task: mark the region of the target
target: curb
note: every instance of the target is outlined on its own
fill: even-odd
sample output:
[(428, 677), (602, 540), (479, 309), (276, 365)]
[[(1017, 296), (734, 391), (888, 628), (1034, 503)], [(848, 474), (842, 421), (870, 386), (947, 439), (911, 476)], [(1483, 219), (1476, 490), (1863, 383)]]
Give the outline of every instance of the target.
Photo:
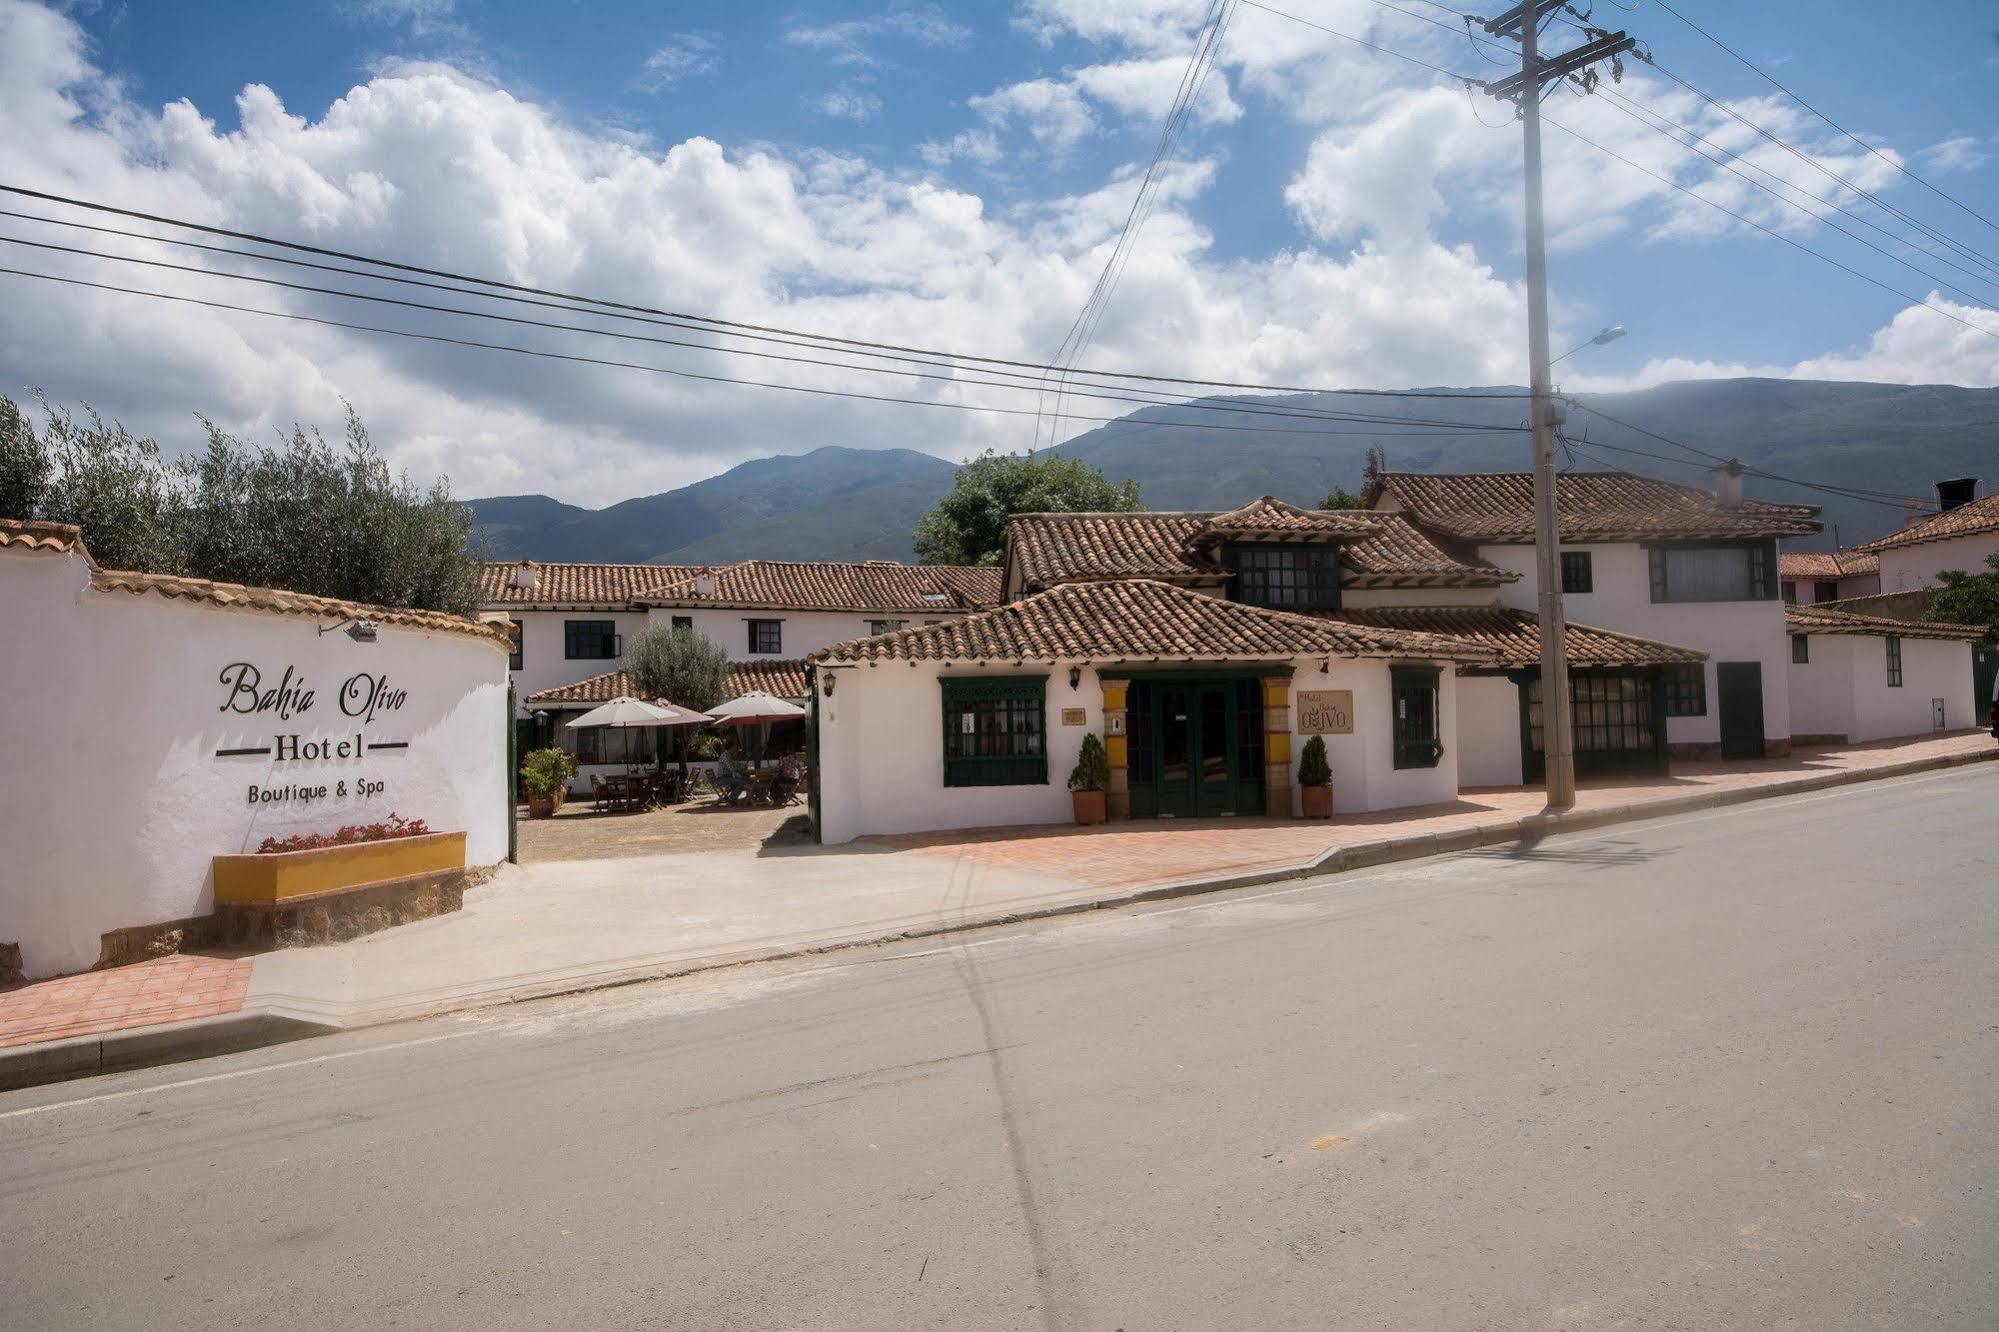
[(859, 937), (651, 967), (639, 967), (418, 1012), (397, 1012), (349, 1023), (303, 1018), (291, 1012), (256, 1010), (0, 1050), (0, 1091), (253, 1049), (359, 1027), (576, 994), (870, 947), (1310, 878), (1505, 844), (1949, 769), (1999, 760), (1999, 748), (1860, 770), (1823, 774), (1780, 785), (1698, 793), (1672, 799), (1559, 814), (1535, 814), (1485, 826), (1364, 842), (1331, 849), (1310, 862), (1155, 885), (1104, 896)]
[(132, 1028), (29, 1045), (0, 1049), (0, 1091), (247, 1050), (334, 1032), (340, 1028), (268, 1012), (246, 1011), (231, 1014)]

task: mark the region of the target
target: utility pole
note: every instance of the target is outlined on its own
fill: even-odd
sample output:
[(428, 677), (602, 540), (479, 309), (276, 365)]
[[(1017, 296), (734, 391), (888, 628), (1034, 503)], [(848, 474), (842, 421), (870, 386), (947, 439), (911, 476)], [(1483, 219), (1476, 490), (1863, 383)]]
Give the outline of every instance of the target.
[[(1541, 691), (1547, 809), (1564, 811), (1575, 804), (1575, 782), (1570, 683), (1567, 666), (1554, 452), (1556, 420), (1551, 386), (1539, 104), (1545, 83), (1583, 71), (1598, 60), (1615, 58), (1635, 43), (1624, 34), (1592, 31), (1586, 44), (1544, 63), (1539, 57), (1537, 28), (1544, 15), (1565, 7), (1564, 0), (1525, 0), (1484, 25), (1488, 32), (1504, 37), (1518, 32), (1522, 55), (1521, 74), (1486, 85), (1488, 94), (1516, 103), (1523, 126), (1526, 270), (1531, 394), (1532, 455), (1541, 658)], [(1591, 70), (1578, 80), (1586, 89), (1594, 87), (1596, 75)]]

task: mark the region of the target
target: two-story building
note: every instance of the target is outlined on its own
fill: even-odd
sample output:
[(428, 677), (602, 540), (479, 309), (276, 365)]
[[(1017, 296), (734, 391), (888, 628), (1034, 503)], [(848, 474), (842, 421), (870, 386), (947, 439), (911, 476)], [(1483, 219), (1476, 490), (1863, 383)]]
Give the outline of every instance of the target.
[(724, 648), (731, 661), (729, 696), (759, 691), (796, 702), (806, 699), (805, 654), (850, 639), (963, 616), (997, 601), (1001, 579), (998, 569), (908, 565), (887, 561), (828, 563), (751, 560), (718, 566), (522, 562), (489, 562), (482, 568), (480, 613), (507, 617), (515, 646), (511, 664), (524, 745), (556, 743), (579, 756), (579, 785), (587, 782), (593, 768), (621, 770), (627, 762), (651, 760), (656, 739), (652, 731), (569, 731), (563, 722), (611, 698), (636, 692), (621, 662), (628, 642), (651, 627), (687, 626)]
[[(1058, 820), (1067, 809), (1062, 779), (1086, 732), (1102, 733), (1110, 759), (1113, 817), (1296, 812), (1295, 759), (1308, 736), (1325, 738), (1339, 813), (1448, 801), (1462, 785), (1509, 785), (1538, 775), (1541, 747), (1538, 617), (1519, 604), (1528, 574), (1398, 508), (1312, 512), (1266, 497), (1231, 512), (1019, 514), (1010, 522), (1005, 567), (1007, 605), (948, 626), (857, 641), (813, 655), (821, 728), (823, 835), (830, 841), (878, 831)], [(1667, 763), (1667, 674), (1703, 670), (1704, 650), (1580, 622), (1567, 637), (1577, 746), (1584, 771), (1658, 771)], [(1644, 530), (1665, 545), (1757, 529), (1778, 517), (1713, 516), (1717, 502), (1668, 486), (1683, 515), (1677, 526), (1652, 516)], [(1785, 627), (1775, 593), (1774, 539), (1765, 534), (1769, 650), (1780, 661)], [(1611, 552), (1641, 521), (1628, 511), (1575, 535)], [(1645, 596), (1652, 576), (1639, 556), (1637, 595)], [(1672, 586), (1686, 591), (1689, 575), (1676, 565)]]

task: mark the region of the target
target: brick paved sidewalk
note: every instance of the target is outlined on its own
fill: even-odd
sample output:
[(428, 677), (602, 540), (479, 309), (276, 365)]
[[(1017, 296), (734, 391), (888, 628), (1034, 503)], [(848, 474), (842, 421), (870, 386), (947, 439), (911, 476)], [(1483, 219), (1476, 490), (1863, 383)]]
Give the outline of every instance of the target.
[[(1448, 833), (1511, 821), (1541, 812), (1546, 798), (1539, 788), (1466, 788), (1456, 802), (1344, 816), (1321, 822), (1243, 818), (1144, 820), (1083, 828), (1070, 825), (986, 829), (865, 838), (855, 844), (915, 851), (971, 863), (1057, 875), (1107, 888), (1135, 888), (1304, 865), (1339, 847), (1384, 839)], [(1721, 762), (1675, 762), (1667, 778), (1584, 781), (1578, 793), (1576, 811), (1663, 802), (1702, 793), (1778, 787), (1820, 775), (1859, 771), (1993, 750), (1990, 733), (1973, 731), (1850, 746), (1801, 748), (1785, 759)]]
[(178, 955), (135, 964), (31, 983), (0, 992), (0, 1048), (232, 1013), (242, 1009), (252, 969), (252, 959)]

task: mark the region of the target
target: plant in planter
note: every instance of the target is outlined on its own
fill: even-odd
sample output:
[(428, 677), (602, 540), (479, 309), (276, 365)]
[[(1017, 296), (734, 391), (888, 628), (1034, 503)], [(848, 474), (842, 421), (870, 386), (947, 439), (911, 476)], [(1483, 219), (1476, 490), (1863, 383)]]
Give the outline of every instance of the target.
[(1316, 735), (1309, 738), (1302, 751), (1298, 774), (1304, 818), (1330, 818), (1333, 810), (1332, 780), (1324, 738)]
[(1106, 793), (1110, 777), (1107, 754), (1099, 738), (1093, 733), (1087, 733), (1083, 738), (1077, 762), (1068, 779), (1076, 822), (1082, 826), (1104, 822), (1106, 817)]
[(550, 747), (532, 751), (525, 756), (521, 771), (522, 785), (527, 798), (529, 817), (544, 818), (552, 816), (566, 798), (567, 783), (575, 777), (577, 768), (574, 757), (557, 748)]

